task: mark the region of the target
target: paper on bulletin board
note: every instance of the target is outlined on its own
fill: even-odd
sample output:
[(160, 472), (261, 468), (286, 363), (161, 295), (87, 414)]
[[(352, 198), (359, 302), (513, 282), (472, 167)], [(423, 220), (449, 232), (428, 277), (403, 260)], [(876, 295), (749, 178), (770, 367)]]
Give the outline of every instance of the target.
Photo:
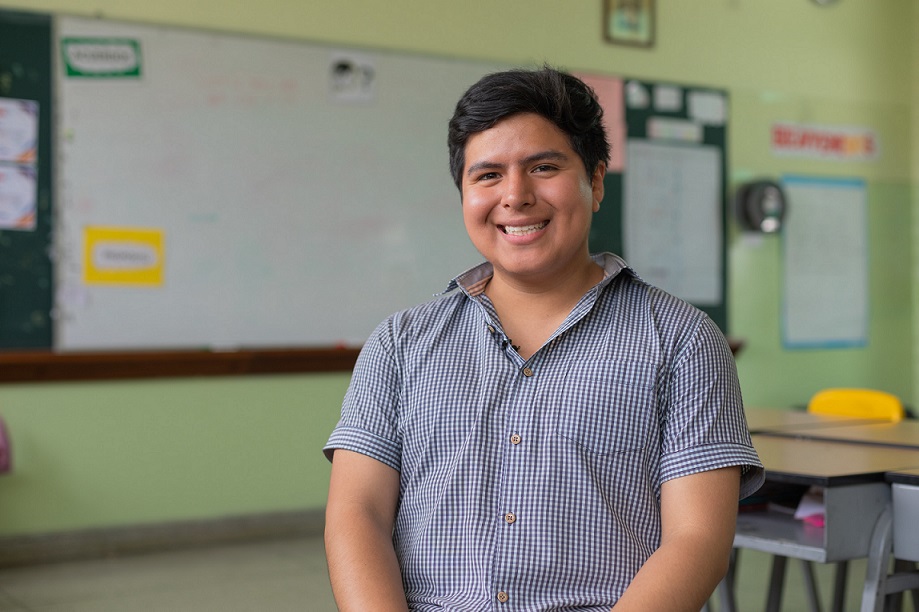
[(39, 104), (35, 101), (9, 98), (0, 98), (0, 229), (21, 230), (34, 230), (36, 226), (37, 208), (37, 153)]
[(707, 306), (722, 303), (722, 233), (721, 152), (717, 147), (704, 145), (685, 145), (629, 139), (627, 150), (629, 170), (624, 179), (623, 232), (625, 259), (645, 281), (696, 305)]
[(0, 162), (8, 162), (20, 164), (34, 164), (37, 160), (38, 118), (39, 106), (37, 101), (7, 98), (0, 98)]
[(29, 165), (7, 164), (0, 163), (0, 229), (19, 230), (34, 230), (36, 226), (37, 204), (37, 177), (35, 167)]
[(865, 184), (861, 179), (785, 176), (782, 181), (790, 207), (783, 232), (784, 279), (784, 345), (790, 348), (826, 348), (860, 346), (867, 344), (869, 317), (867, 203)]
[(87, 284), (162, 286), (163, 282), (164, 254), (164, 232), (158, 229), (90, 226), (84, 229), (84, 247), (83, 280)]
[(101, 37), (66, 37), (61, 40), (61, 49), (67, 78), (141, 78), (142, 60), (140, 43), (137, 39)]
[(610, 158), (607, 170), (613, 172), (622, 172), (624, 167), (624, 146), (626, 138), (626, 130), (623, 93), (623, 83), (621, 79), (615, 77), (582, 73), (575, 73), (578, 77), (593, 89), (603, 110), (603, 122), (610, 148)]

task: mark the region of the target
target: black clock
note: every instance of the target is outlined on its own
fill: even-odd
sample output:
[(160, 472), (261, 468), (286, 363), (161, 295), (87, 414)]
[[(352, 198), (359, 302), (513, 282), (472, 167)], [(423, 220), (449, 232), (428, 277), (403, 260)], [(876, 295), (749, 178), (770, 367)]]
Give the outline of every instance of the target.
[(736, 214), (739, 223), (744, 230), (749, 231), (767, 233), (775, 233), (781, 230), (787, 208), (787, 201), (784, 191), (778, 182), (771, 180), (756, 180), (741, 185), (737, 190), (735, 198)]

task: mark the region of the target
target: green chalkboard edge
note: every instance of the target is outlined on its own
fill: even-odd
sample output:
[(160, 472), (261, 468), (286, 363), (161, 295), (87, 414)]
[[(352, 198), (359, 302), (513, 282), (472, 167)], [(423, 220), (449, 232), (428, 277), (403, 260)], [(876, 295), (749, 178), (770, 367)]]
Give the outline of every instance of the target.
[(0, 383), (33, 383), (37, 382), (228, 376), (325, 372), (350, 372), (354, 367), (360, 348), (290, 348), (280, 349), (222, 351), (201, 351), (183, 350), (65, 353), (42, 351), (0, 352)]

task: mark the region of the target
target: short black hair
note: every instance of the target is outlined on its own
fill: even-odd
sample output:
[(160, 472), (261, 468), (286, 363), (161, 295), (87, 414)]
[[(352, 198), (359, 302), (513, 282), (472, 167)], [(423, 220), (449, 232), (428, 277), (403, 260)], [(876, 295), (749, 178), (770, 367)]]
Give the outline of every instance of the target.
[(581, 80), (567, 73), (544, 65), (541, 69), (515, 69), (486, 75), (467, 90), (457, 104), (454, 114), (449, 123), (448, 140), (451, 173), (457, 187), (462, 191), (462, 174), (465, 162), (465, 145), (472, 135), (489, 129), (503, 119), (520, 113), (535, 113), (550, 121), (566, 134), (573, 149), (581, 159), (590, 177), (600, 163), (608, 163), (610, 148), (603, 125), (603, 112), (593, 90)]

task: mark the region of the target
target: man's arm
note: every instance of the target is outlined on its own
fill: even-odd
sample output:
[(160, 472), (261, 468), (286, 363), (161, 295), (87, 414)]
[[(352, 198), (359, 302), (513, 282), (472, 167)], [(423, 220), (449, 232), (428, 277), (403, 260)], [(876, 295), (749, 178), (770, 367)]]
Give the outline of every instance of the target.
[(698, 473), (664, 482), (661, 491), (662, 530), (661, 544), (640, 570), (613, 609), (616, 612), (660, 610), (698, 612), (726, 573), (735, 531), (740, 481), (740, 467), (731, 467)]
[(332, 589), (339, 608), (342, 612), (371, 610), (399, 612), (408, 610), (402, 583), (400, 570), (393, 546), (392, 535), (399, 492), (399, 473), (390, 467), (365, 455), (340, 449), (334, 452), (326, 513), (325, 544)]

